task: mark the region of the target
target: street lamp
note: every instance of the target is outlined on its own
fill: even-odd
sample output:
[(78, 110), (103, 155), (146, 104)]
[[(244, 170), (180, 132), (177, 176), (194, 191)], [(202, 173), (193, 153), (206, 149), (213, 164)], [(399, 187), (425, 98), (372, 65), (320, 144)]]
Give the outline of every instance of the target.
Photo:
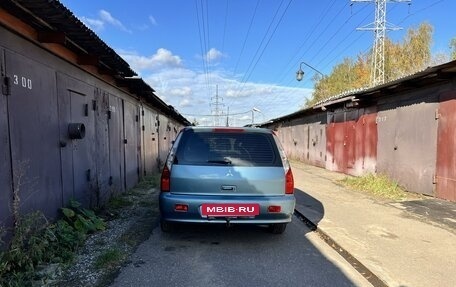
[[(254, 123), (254, 112), (258, 112), (262, 114), (261, 110), (257, 109), (259, 108), (253, 107), (251, 111), (252, 115), (252, 126)], [(264, 118), (264, 115), (263, 116)]]
[(302, 70), (302, 66), (303, 64), (307, 66), (324, 77), (325, 77), (325, 75), (313, 67), (308, 64), (304, 62), (301, 62), (300, 65), (299, 69), (296, 73), (296, 79), (297, 81), (301, 81), (302, 80), (304, 75), (304, 71)]

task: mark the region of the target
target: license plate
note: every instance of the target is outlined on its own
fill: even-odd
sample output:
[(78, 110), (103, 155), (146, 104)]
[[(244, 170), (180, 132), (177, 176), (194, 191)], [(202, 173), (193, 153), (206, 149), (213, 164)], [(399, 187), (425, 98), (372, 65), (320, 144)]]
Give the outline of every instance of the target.
[(260, 211), (260, 207), (259, 204), (233, 204), (202, 204), (201, 214), (204, 216), (219, 217), (254, 216), (259, 215)]

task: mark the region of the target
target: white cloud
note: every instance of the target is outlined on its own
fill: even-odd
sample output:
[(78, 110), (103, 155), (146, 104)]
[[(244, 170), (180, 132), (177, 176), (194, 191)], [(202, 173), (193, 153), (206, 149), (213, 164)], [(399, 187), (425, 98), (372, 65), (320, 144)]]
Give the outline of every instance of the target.
[(132, 31), (126, 28), (121, 22), (121, 21), (113, 17), (108, 11), (104, 10), (100, 10), (98, 14), (98, 18), (93, 18), (81, 17), (81, 21), (93, 30), (98, 32), (104, 30), (107, 25), (111, 25), (123, 31), (130, 33), (132, 33)]
[(151, 25), (158, 26), (158, 24), (156, 20), (153, 16), (149, 16), (149, 21), (153, 24)]
[(181, 64), (181, 60), (179, 56), (177, 56), (173, 55), (170, 51), (163, 48), (159, 48), (161, 49), (158, 49), (155, 55), (153, 55), (152, 60), (162, 64), (178, 66)]
[(126, 28), (120, 21), (112, 16), (108, 11), (104, 10), (100, 10), (99, 12), (99, 16), (102, 21), (106, 23), (110, 24), (126, 32), (132, 33), (131, 32), (131, 31)]
[[(204, 72), (187, 68), (181, 58), (170, 51), (163, 48), (157, 50), (154, 55), (146, 57), (133, 52), (123, 51), (117, 51), (121, 56), (125, 58), (136, 72), (140, 72), (145, 81), (156, 90), (156, 94), (168, 104), (172, 105), (185, 117), (191, 121), (195, 118), (201, 125), (225, 124), (229, 107), (229, 124), (240, 126), (251, 123), (253, 106), (262, 112), (255, 112), (254, 119), (256, 123), (283, 116), (297, 111), (304, 102), (306, 97), (310, 97), (312, 90), (308, 89), (279, 86), (271, 84), (261, 84), (249, 82), (243, 83), (219, 69), (211, 69), (211, 73), (207, 76)], [(218, 85), (219, 105), (220, 117), (214, 117), (214, 97), (216, 93), (216, 85)]]
[(165, 68), (173, 68), (181, 66), (182, 61), (180, 57), (172, 54), (172, 52), (163, 48), (159, 48), (155, 54), (148, 57), (139, 55), (135, 52), (122, 51), (118, 51), (122, 58), (123, 58), (131, 65), (132, 69), (138, 72), (147, 71), (154, 71)]
[(181, 87), (183, 88), (178, 88), (170, 90), (170, 94), (176, 96), (188, 96), (192, 94), (192, 89), (189, 87)]
[(210, 62), (216, 61), (222, 58), (223, 56), (222, 52), (214, 48), (212, 48), (207, 52), (206, 57), (207, 61)]
[(94, 19), (83, 17), (81, 17), (81, 21), (87, 26), (91, 28), (92, 30), (96, 31), (100, 31), (104, 29), (104, 22), (98, 19)]
[(179, 104), (179, 106), (177, 107), (182, 108), (189, 107), (193, 106), (191, 101), (188, 99), (183, 99)]

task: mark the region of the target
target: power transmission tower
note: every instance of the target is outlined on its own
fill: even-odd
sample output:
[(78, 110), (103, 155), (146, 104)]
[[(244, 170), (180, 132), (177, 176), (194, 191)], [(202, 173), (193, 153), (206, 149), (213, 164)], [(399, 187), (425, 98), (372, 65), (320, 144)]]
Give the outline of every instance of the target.
[(223, 100), (223, 98), (218, 95), (218, 84), (216, 87), (216, 93), (215, 97), (211, 97), (211, 101), (210, 105), (212, 109), (211, 114), (214, 116), (213, 121), (213, 125), (216, 126), (220, 126), (220, 116), (224, 115), (223, 114), (223, 109), (222, 109), (224, 105), (222, 102)]
[(387, 30), (399, 30), (403, 28), (392, 25), (388, 25), (386, 18), (386, 13), (387, 11), (386, 6), (387, 2), (411, 2), (411, 0), (351, 0), (351, 2), (375, 2), (375, 22), (360, 28), (357, 28), (357, 30), (374, 30), (374, 44), (372, 52), (372, 61), (370, 82), (371, 86), (375, 86), (384, 83), (385, 76), (384, 75), (385, 53), (385, 38)]

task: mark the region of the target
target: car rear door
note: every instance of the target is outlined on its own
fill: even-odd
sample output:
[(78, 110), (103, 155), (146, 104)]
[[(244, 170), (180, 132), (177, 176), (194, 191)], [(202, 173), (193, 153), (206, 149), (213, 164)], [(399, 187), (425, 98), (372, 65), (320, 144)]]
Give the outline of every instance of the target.
[(241, 132), (237, 133), (204, 131), (205, 132), (191, 132), (184, 136), (178, 148), (171, 172), (171, 192), (177, 194), (239, 196), (283, 195), (285, 191), (285, 179), (284, 170), (276, 144), (272, 134), (255, 132)]

